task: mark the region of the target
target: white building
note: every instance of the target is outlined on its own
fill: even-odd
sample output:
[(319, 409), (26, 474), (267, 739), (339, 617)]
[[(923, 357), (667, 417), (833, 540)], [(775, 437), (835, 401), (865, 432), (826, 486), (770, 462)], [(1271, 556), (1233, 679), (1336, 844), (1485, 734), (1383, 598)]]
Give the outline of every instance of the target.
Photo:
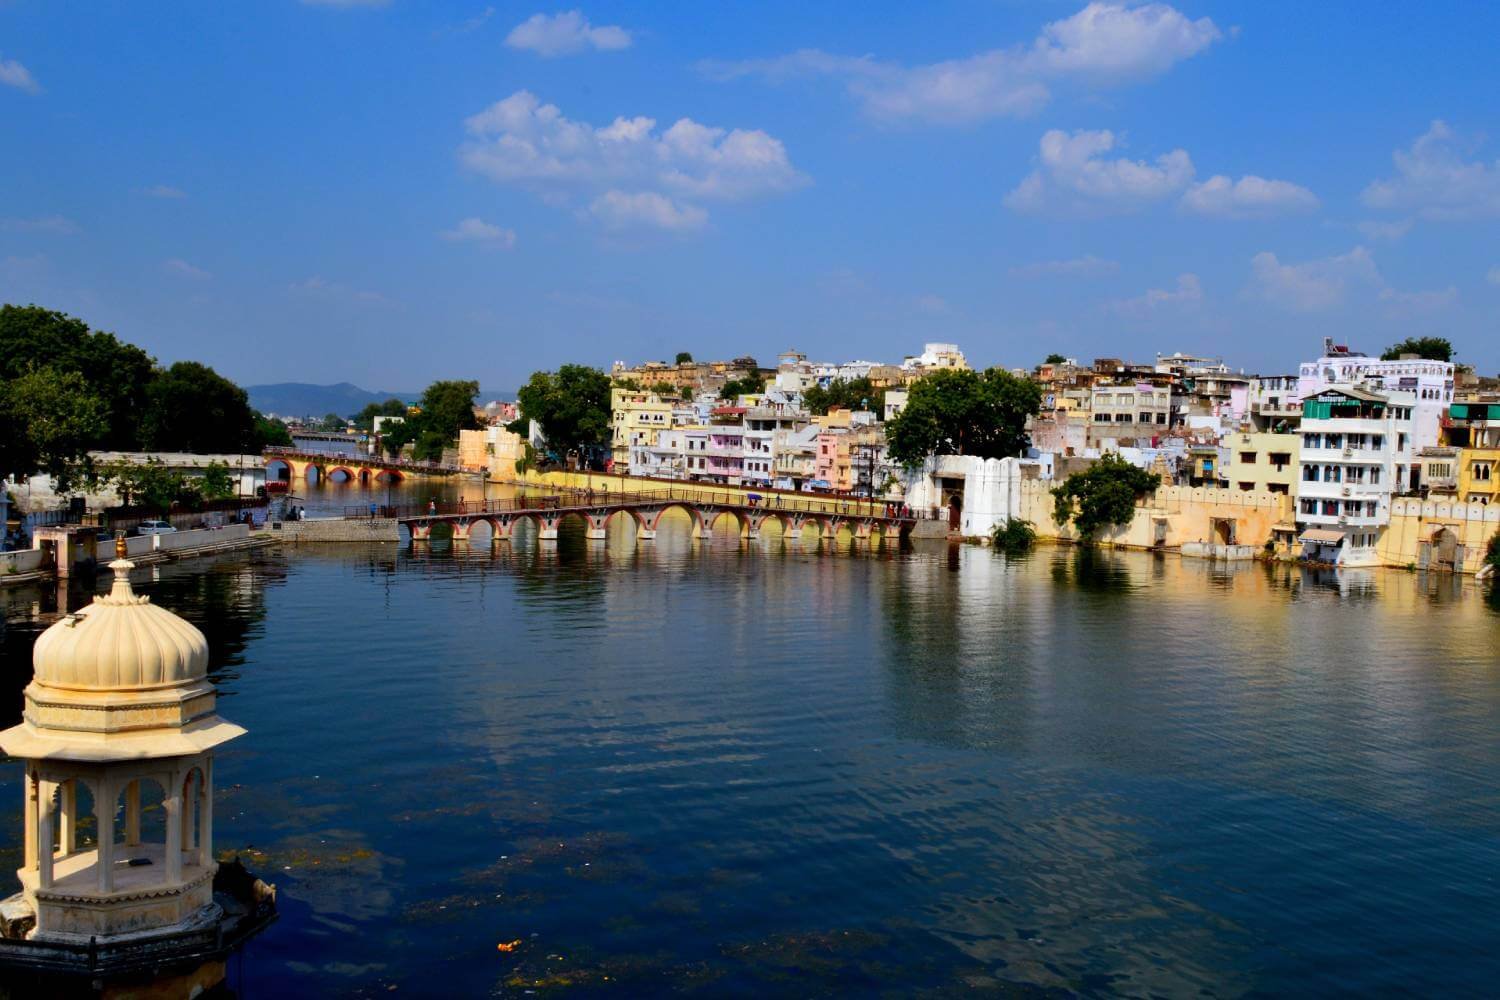
[(1455, 367), (1452, 363), (1412, 358), (1385, 360), (1367, 357), (1325, 340), (1324, 356), (1317, 361), (1300, 364), (1298, 393), (1304, 400), (1330, 386), (1363, 384), (1374, 391), (1392, 391), (1413, 394), (1414, 426), (1411, 432), (1418, 448), (1439, 444), (1442, 419), (1454, 396)]
[(1299, 537), (1305, 557), (1348, 566), (1379, 565), (1376, 550), (1380, 535), (1389, 521), (1392, 495), (1417, 485), (1414, 479), (1420, 467), (1415, 440), (1415, 396), (1410, 393), (1379, 393), (1348, 385), (1333, 385), (1304, 398), (1296, 520), (1304, 529)]

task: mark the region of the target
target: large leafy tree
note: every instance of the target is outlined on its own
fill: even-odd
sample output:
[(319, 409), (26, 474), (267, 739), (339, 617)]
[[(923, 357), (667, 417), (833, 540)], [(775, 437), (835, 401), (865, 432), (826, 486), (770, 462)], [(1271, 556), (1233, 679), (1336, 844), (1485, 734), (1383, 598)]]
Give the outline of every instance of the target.
[(0, 305), (0, 385), (22, 377), (38, 365), (78, 375), (86, 389), (103, 406), (103, 426), (85, 448), (128, 450), (138, 446), (137, 422), (146, 402), (146, 391), (154, 376), (154, 361), (144, 350), (120, 341), (111, 333), (91, 331), (86, 323), (65, 314), (37, 306)]
[(207, 366), (197, 362), (177, 362), (159, 373), (148, 386), (146, 407), (140, 418), (141, 442), (146, 450), (203, 453), (259, 448), (255, 433), (256, 421), (245, 391)]
[(555, 372), (535, 372), (517, 394), (523, 421), (535, 420), (540, 425), (550, 451), (560, 459), (574, 452), (583, 458), (593, 449), (607, 444), (610, 436), (610, 377), (597, 369), (580, 365), (563, 365)]
[(81, 373), (50, 367), (33, 368), (17, 378), (0, 383), (0, 480), (10, 475), (25, 476), (41, 470), (52, 475), (59, 491), (66, 492), (80, 472), (87, 473), (76, 461), (106, 436), (108, 429), (108, 402), (92, 391)]
[(1018, 457), (1030, 444), (1025, 422), (1039, 411), (1041, 400), (1040, 385), (995, 367), (981, 373), (968, 370), (939, 370), (912, 383), (905, 408), (886, 425), (889, 457), (908, 468), (916, 468), (932, 455), (959, 454), (990, 458)]
[(474, 412), (473, 401), (479, 390), (478, 382), (470, 380), (441, 380), (428, 386), (418, 404), (419, 412), (406, 416), (399, 424), (387, 425), (383, 433), (383, 447), (394, 457), (406, 444), (413, 444), (413, 456), (419, 460), (434, 461), (441, 459), (444, 450), (454, 444), (461, 430), (480, 428), (481, 422)]
[(720, 399), (733, 400), (743, 395), (756, 395), (764, 392), (765, 380), (757, 375), (752, 374), (736, 379), (727, 380), (721, 388), (719, 393)]
[(1134, 518), (1136, 499), (1160, 485), (1160, 476), (1143, 470), (1114, 454), (1107, 454), (1084, 471), (1071, 474), (1062, 484), (1051, 491), (1054, 498), (1054, 519), (1060, 527), (1072, 521), (1082, 537), (1090, 538), (1101, 528), (1129, 523)]
[(1429, 337), (1410, 337), (1390, 346), (1381, 356), (1382, 360), (1397, 360), (1404, 354), (1414, 354), (1423, 359), (1447, 362), (1453, 360), (1454, 348), (1447, 338), (1427, 336)]
[(372, 430), (374, 418), (378, 416), (405, 416), (409, 408), (402, 400), (392, 397), (380, 403), (369, 403), (356, 414), (351, 417), (356, 426), (361, 430), (368, 431)]
[(833, 379), (827, 387), (814, 386), (803, 392), (803, 404), (810, 413), (821, 415), (832, 409), (863, 410), (877, 413), (883, 405), (884, 390), (875, 388), (868, 376), (849, 380)]

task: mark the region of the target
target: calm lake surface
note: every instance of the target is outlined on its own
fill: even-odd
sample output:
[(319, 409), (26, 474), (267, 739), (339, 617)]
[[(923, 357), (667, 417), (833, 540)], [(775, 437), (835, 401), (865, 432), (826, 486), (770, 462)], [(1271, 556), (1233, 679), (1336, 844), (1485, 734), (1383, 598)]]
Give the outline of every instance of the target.
[[(197, 623), (210, 638), (222, 714), (250, 730), (219, 757), (216, 841), (280, 886), (282, 920), (251, 945), (232, 975), (246, 996), (538, 995), (940, 995), (1005, 990), (1025, 995), (1490, 994), (1500, 970), (1500, 602), (1471, 581), (1386, 573), (1339, 577), (1255, 565), (1229, 570), (1169, 557), (1046, 549), (1013, 561), (976, 547), (847, 554), (787, 553), (778, 542), (693, 544), (683, 520), (640, 548), (622, 534), (590, 544), (573, 525), (556, 545), (403, 552), (393, 546), (273, 550), (135, 571), (136, 588)], [(34, 637), (60, 607), (55, 591), (1, 590), (5, 725), (16, 721)], [(0, 869), (19, 864), (20, 767), (0, 767)]]

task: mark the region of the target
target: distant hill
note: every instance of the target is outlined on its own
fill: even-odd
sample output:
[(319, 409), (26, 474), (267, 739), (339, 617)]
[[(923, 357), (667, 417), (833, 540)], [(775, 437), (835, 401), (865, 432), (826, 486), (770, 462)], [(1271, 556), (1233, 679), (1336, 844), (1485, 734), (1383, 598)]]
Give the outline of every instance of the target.
[(302, 383), (283, 383), (245, 387), (252, 407), (262, 412), (283, 416), (322, 416), (332, 412), (346, 417), (358, 411), (370, 402), (378, 403), (392, 397), (405, 399), (413, 398), (404, 393), (371, 391), (345, 382), (332, 385), (321, 385)]
[[(252, 407), (262, 412), (284, 417), (299, 416), (322, 417), (330, 412), (349, 417), (369, 403), (379, 403), (393, 397), (411, 402), (420, 398), (422, 391), (371, 391), (346, 382), (331, 385), (321, 385), (302, 383), (281, 383), (245, 387)], [(496, 399), (514, 399), (514, 394), (482, 389), (476, 400), (481, 403)]]

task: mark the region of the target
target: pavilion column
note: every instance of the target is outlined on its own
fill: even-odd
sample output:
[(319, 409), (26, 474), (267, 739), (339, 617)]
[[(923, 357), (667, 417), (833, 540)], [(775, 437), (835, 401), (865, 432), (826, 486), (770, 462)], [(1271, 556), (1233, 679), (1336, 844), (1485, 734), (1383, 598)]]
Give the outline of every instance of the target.
[(55, 783), (43, 779), (39, 784), (39, 804), (37, 830), (38, 848), (38, 887), (44, 889), (49, 888), (53, 885), (54, 857), (52, 845), (54, 816), (53, 792)]
[(197, 787), (190, 772), (183, 781), (181, 791), (181, 799), (182, 803), (180, 823), (181, 827), (181, 849), (189, 853), (195, 849), (193, 820), (195, 791)]
[(58, 823), (59, 835), (59, 855), (65, 858), (76, 851), (77, 809), (76, 780), (70, 779), (60, 783), (60, 803)]
[(200, 865), (206, 868), (213, 862), (213, 793), (212, 758), (204, 761), (201, 795), (199, 837), (198, 852)]
[(174, 773), (169, 780), (168, 793), (163, 802), (166, 826), (166, 843), (165, 847), (166, 881), (175, 884), (182, 880), (182, 824), (181, 819), (183, 810), (182, 783), (178, 774)]
[(35, 772), (27, 772), (25, 783), (24, 821), (24, 868), (29, 869), (36, 867), (38, 860), (38, 782)]
[(133, 779), (126, 785), (125, 794), (124, 826), (125, 842), (126, 846), (138, 846), (140, 842), (140, 827), (141, 813), (139, 780)]
[(97, 860), (97, 890), (104, 895), (113, 892), (114, 848), (115, 825), (114, 825), (116, 793), (114, 782), (106, 777), (101, 777), (96, 788), (94, 811), (96, 822)]

